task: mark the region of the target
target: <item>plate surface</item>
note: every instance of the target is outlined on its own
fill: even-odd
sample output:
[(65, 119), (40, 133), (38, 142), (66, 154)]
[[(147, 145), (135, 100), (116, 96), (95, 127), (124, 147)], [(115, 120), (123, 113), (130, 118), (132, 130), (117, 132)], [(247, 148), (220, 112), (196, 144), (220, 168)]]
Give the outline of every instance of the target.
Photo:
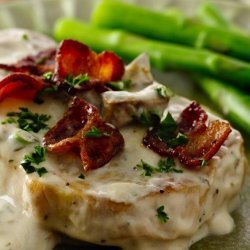
[[(10, 3), (0, 5), (0, 29), (6, 28), (17, 27), (25, 28), (39, 31), (51, 35), (54, 22), (60, 17), (75, 17), (85, 20), (89, 20), (94, 5), (101, 0), (24, 0), (22, 1), (13, 1)], [(250, 249), (250, 178), (248, 174), (241, 196), (241, 203), (239, 207), (233, 214), (236, 224), (236, 228), (231, 234), (224, 236), (211, 236), (204, 239), (194, 245), (191, 250), (218, 250), (222, 249), (227, 250), (236, 250), (234, 249), (245, 250)], [(192, 99), (196, 99), (203, 104), (209, 103), (206, 97), (201, 94), (195, 87), (190, 79), (185, 75), (173, 72), (164, 73), (155, 71), (155, 77), (158, 81), (167, 85), (177, 93)], [(245, 6), (232, 1), (219, 1), (213, 1), (229, 19), (236, 24), (242, 27), (250, 34), (250, 7)], [(136, 2), (137, 4), (144, 5), (156, 10), (160, 9), (163, 10), (171, 6), (177, 7), (184, 10), (187, 15), (192, 16), (197, 8), (201, 1), (197, 0), (133, 0), (129, 0), (129, 2)], [(94, 249), (98, 250), (99, 248), (87, 246), (88, 247), (71, 246), (61, 245), (57, 250), (69, 249), (74, 250)], [(248, 158), (250, 161), (250, 136), (245, 135), (246, 147)]]

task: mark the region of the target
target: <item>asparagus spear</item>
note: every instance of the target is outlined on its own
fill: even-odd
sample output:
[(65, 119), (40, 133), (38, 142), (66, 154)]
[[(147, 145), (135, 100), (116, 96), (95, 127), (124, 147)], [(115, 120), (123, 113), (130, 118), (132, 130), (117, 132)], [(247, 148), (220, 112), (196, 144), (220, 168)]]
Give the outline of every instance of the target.
[(217, 105), (220, 110), (229, 120), (249, 134), (250, 134), (250, 96), (247, 94), (235, 88), (230, 86), (225, 82), (220, 81), (212, 78), (202, 76), (198, 76), (196, 79), (197, 84), (201, 87), (204, 92), (209, 96), (213, 103)]
[(169, 42), (177, 43), (200, 48), (207, 48), (221, 53), (225, 53), (234, 57), (249, 61), (250, 61), (250, 37), (223, 27), (215, 27), (203, 24), (193, 22), (185, 18), (181, 23), (178, 17), (166, 15), (163, 13), (158, 12), (135, 5), (128, 4), (122, 1), (112, 0), (103, 0), (98, 4), (93, 13), (92, 20), (93, 24), (98, 27), (109, 28), (117, 28), (122, 29), (142, 35), (151, 38)]
[(239, 27), (235, 25), (234, 25), (225, 18), (216, 7), (215, 5), (214, 5), (210, 2), (205, 1), (205, 2), (202, 3), (198, 9), (196, 15), (201, 23), (214, 26), (232, 30), (233, 31), (242, 34), (247, 33)]
[(126, 60), (132, 60), (138, 55), (146, 51), (150, 57), (153, 66), (161, 70), (178, 69), (208, 74), (223, 79), (230, 81), (234, 84), (250, 89), (250, 64), (233, 59), (229, 57), (206, 50), (201, 50), (165, 43), (136, 36), (121, 30), (108, 30), (96, 28), (82, 22), (70, 19), (62, 19), (57, 21), (54, 31), (55, 38), (59, 40), (70, 38), (86, 43), (94, 49), (98, 51), (110, 49), (114, 51)]
[(210, 2), (205, 1), (205, 2), (202, 3), (198, 9), (197, 13), (196, 13), (199, 20), (204, 24), (225, 28), (230, 28), (230, 24), (224, 17), (216, 7)]

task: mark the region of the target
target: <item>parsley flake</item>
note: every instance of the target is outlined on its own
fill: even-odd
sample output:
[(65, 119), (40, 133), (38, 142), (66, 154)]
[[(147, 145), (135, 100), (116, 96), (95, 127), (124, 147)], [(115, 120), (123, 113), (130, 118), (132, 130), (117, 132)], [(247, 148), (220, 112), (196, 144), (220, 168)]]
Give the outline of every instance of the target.
[(164, 211), (165, 207), (163, 205), (159, 207), (158, 207), (156, 211), (157, 211), (157, 216), (162, 223), (166, 223), (169, 219), (169, 218), (166, 212)]
[(22, 39), (26, 41), (30, 40), (29, 39), (28, 34), (24, 33), (22, 36)]
[(70, 75), (64, 79), (64, 83), (70, 87), (71, 88), (79, 88), (88, 81), (89, 81), (90, 78), (89, 77), (87, 74), (80, 74), (76, 76), (75, 77)]
[(175, 167), (175, 163), (173, 158), (168, 158), (165, 160), (160, 160), (158, 163), (158, 171), (161, 172), (168, 173), (170, 172), (181, 173), (183, 172), (182, 169), (178, 169)]
[(129, 80), (127, 80), (112, 82), (107, 83), (107, 86), (111, 88), (112, 90), (117, 91), (121, 91), (129, 89), (129, 88), (131, 85), (131, 80), (127, 79)]
[(97, 127), (93, 126), (90, 130), (85, 132), (84, 136), (88, 138), (99, 138), (105, 136), (109, 136), (111, 135), (105, 132), (100, 131)]
[(46, 123), (50, 118), (50, 116), (45, 114), (41, 114), (33, 113), (27, 108), (22, 107), (18, 109), (21, 111), (19, 112), (11, 112), (7, 113), (8, 118), (2, 122), (2, 124), (6, 124), (8, 123), (10, 124), (15, 123), (19, 126), (18, 127), (24, 130), (29, 132), (30, 131), (37, 133), (38, 132), (42, 129), (44, 129), (48, 128), (47, 124)]
[(153, 127), (160, 123), (160, 115), (155, 111), (149, 111), (143, 110), (143, 112), (139, 115), (138, 119), (141, 124), (148, 127)]
[(161, 86), (156, 88), (156, 91), (158, 95), (162, 98), (168, 98), (174, 94), (165, 86), (163, 85)]
[(141, 160), (139, 164), (136, 165), (135, 169), (138, 170), (143, 170), (142, 176), (152, 176), (152, 174), (157, 173), (181, 173), (183, 172), (182, 169), (178, 169), (175, 167), (175, 163), (173, 158), (168, 158), (165, 160), (159, 160), (157, 164), (157, 167), (153, 166), (142, 160)]
[[(21, 165), (27, 174), (29, 174), (35, 172), (40, 176), (40, 177), (48, 172), (45, 167), (37, 167), (40, 163), (45, 161), (45, 149), (39, 145), (38, 144), (35, 148), (34, 152), (31, 153), (24, 156), (24, 160), (22, 161), (20, 165)], [(37, 166), (34, 166), (35, 165)]]
[(201, 166), (200, 164), (201, 168), (204, 168), (207, 164), (208, 163), (207, 160), (203, 159), (201, 159)]
[(139, 164), (137, 164), (135, 168), (138, 170), (139, 169), (144, 171), (145, 172), (141, 175), (146, 176), (150, 176), (155, 172), (155, 168), (149, 164), (142, 160), (141, 161)]
[(80, 179), (85, 179), (85, 177), (82, 173), (77, 177)]
[(44, 80), (51, 81), (53, 76), (53, 73), (51, 72), (47, 72), (43, 74), (43, 76)]

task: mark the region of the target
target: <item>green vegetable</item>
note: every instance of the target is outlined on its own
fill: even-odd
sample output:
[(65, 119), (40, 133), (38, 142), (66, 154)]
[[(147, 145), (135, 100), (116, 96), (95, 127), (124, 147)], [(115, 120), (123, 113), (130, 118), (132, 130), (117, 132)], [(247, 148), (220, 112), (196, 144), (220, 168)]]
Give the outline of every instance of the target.
[[(250, 86), (250, 64), (213, 52), (207, 50), (187, 48), (179, 45), (169, 44), (140, 37), (121, 30), (106, 30), (92, 27), (84, 23), (70, 19), (60, 19), (55, 26), (55, 36), (58, 40), (70, 38), (78, 40), (87, 44), (96, 50), (113, 50), (125, 59), (131, 60), (143, 52), (147, 52), (150, 57), (152, 65), (162, 70), (177, 69), (203, 73), (232, 82), (233, 84), (247, 88)], [(250, 45), (246, 48), (244, 48), (244, 51), (250, 51)], [(154, 20), (154, 26), (160, 27), (160, 25), (155, 25), (158, 20)], [(218, 37), (222, 37), (224, 35), (219, 33)], [(121, 15), (125, 18), (129, 15)], [(163, 26), (164, 30), (168, 25)], [(145, 19), (149, 20), (150, 16)], [(136, 19), (138, 20), (142, 18), (141, 17)]]
[(212, 101), (219, 110), (230, 120), (236, 125), (243, 130), (249, 134), (250, 134), (250, 95), (242, 91), (230, 86), (228, 83), (224, 82), (212, 78), (201, 76), (196, 77), (196, 82)]
[(43, 167), (38, 167), (33, 164), (38, 165), (42, 162), (45, 161), (45, 149), (39, 145), (37, 145), (33, 153), (25, 155), (23, 160), (20, 165), (23, 167), (27, 174), (29, 174), (35, 172), (40, 176), (41, 176), (47, 173), (48, 171)]
[(206, 1), (200, 5), (200, 6), (197, 12), (198, 19), (203, 23), (209, 25), (211, 25), (217, 27), (228, 28), (230, 27), (230, 23), (228, 21), (221, 13), (216, 7), (215, 5), (210, 2)]
[(163, 206), (161, 206), (157, 208), (157, 216), (162, 223), (166, 223), (169, 219), (168, 215), (167, 214), (164, 210), (166, 208)]
[(8, 118), (3, 121), (2, 124), (8, 124), (6, 123), (12, 124), (10, 123), (15, 123), (19, 126), (18, 127), (24, 130), (29, 132), (30, 131), (37, 133), (38, 132), (42, 129), (48, 128), (47, 124), (46, 123), (50, 118), (50, 116), (45, 114), (41, 114), (33, 113), (27, 108), (22, 107), (18, 109), (21, 111), (19, 112), (11, 112), (7, 113)]
[(206, 48), (235, 57), (249, 61), (250, 61), (250, 37), (223, 27), (217, 27), (198, 23), (184, 18), (182, 23), (180, 20), (179, 15), (175, 16), (165, 15), (164, 13), (158, 12), (138, 6), (115, 0), (103, 0), (98, 4), (93, 13), (92, 19), (93, 25), (104, 28), (122, 29), (141, 35), (158, 40), (168, 42), (184, 44), (193, 47)]
[(39, 140), (32, 134), (31, 133), (24, 130), (18, 130), (15, 134), (15, 136), (14, 136), (17, 141), (24, 144), (28, 144), (33, 143)]
[(88, 138), (99, 138), (105, 136), (109, 136), (111, 135), (105, 132), (100, 131), (97, 127), (93, 126), (90, 130), (85, 132), (84, 136)]

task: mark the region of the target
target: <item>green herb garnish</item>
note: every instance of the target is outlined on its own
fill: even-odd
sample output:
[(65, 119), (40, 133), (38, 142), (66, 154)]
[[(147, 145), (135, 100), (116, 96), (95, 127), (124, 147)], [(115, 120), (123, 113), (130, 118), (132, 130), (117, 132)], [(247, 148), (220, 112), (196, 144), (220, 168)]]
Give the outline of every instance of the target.
[(22, 39), (26, 41), (30, 39), (29, 38), (27, 34), (25, 32), (22, 36)]
[(39, 165), (40, 163), (45, 161), (45, 149), (39, 145), (38, 144), (35, 148), (34, 152), (31, 153), (24, 156), (24, 160), (22, 161), (20, 165), (23, 167), (27, 174), (29, 174), (35, 172), (40, 176), (41, 176), (48, 172), (45, 167), (38, 167), (33, 165)]
[(141, 161), (139, 164), (137, 164), (135, 168), (138, 170), (139, 170), (139, 169), (144, 171), (145, 172), (141, 175), (146, 176), (150, 176), (155, 172), (155, 168), (149, 164), (142, 160)]
[(143, 110), (143, 111), (138, 118), (139, 122), (143, 125), (149, 127), (153, 127), (160, 123), (160, 116), (157, 112), (153, 111), (149, 111)]
[(35, 151), (31, 154), (27, 155), (24, 156), (24, 160), (28, 162), (33, 163), (38, 165), (42, 162), (45, 161), (45, 149), (39, 145), (35, 147)]
[(53, 73), (51, 72), (47, 72), (43, 74), (43, 76), (44, 80), (51, 81), (53, 76)]
[(122, 81), (110, 82), (106, 84), (109, 87), (113, 90), (116, 91), (121, 91), (129, 89), (129, 88), (131, 84), (131, 80), (124, 80)]
[(64, 79), (64, 83), (70, 87), (71, 88), (79, 88), (88, 81), (89, 81), (90, 78), (89, 77), (87, 74), (80, 74), (76, 76), (75, 77), (70, 75)]
[(187, 136), (181, 133), (178, 133), (176, 137), (174, 138), (168, 139), (167, 141), (167, 145), (171, 148), (176, 148), (178, 146), (185, 145), (188, 141), (188, 140)]
[(38, 104), (42, 104), (44, 102), (43, 97), (43, 96), (56, 93), (57, 91), (58, 93), (58, 86), (54, 85), (50, 85), (52, 86), (48, 86), (44, 88), (44, 89), (39, 92), (38, 93), (33, 100), (34, 102)]
[(208, 163), (207, 160), (203, 159), (201, 159), (201, 168), (204, 168), (207, 164)]
[(97, 127), (93, 126), (90, 130), (85, 132), (84, 136), (90, 138), (99, 138), (105, 136), (110, 136), (110, 134), (109, 133), (100, 131)]
[(25, 108), (21, 107), (20, 109), (19, 107), (20, 112), (11, 112), (7, 113), (8, 118), (1, 123), (4, 124), (10, 123), (8, 124), (14, 123), (18, 124), (18, 127), (26, 131), (31, 131), (36, 133), (40, 131), (42, 129), (48, 128), (48, 126), (46, 123), (50, 118), (50, 116), (45, 114), (41, 114), (33, 113), (27, 108)]
[(156, 132), (156, 134), (160, 140), (164, 141), (168, 141), (168, 140), (173, 138), (175, 134), (178, 127), (178, 126), (176, 122), (173, 118), (171, 114), (169, 113), (168, 113), (164, 120), (160, 123)]
[(168, 215), (167, 214), (164, 210), (166, 208), (163, 206), (159, 206), (161, 207), (158, 207), (156, 211), (157, 211), (157, 216), (162, 223), (166, 223), (169, 219)]
[(80, 179), (85, 179), (85, 177), (82, 173), (77, 177)]
[(160, 172), (169, 173), (169, 172), (182, 173), (183, 171), (184, 170), (175, 168), (175, 163), (173, 158), (168, 158), (165, 160), (160, 160), (158, 163), (158, 169), (156, 169)]
[(159, 96), (163, 98), (168, 98), (174, 94), (167, 88), (168, 87), (162, 85), (162, 86), (156, 88), (156, 91)]
[(152, 174), (157, 173), (169, 173), (173, 172), (176, 173), (180, 173), (184, 172), (180, 169), (178, 169), (175, 167), (175, 163), (173, 158), (168, 158), (165, 160), (159, 160), (157, 164), (157, 167), (151, 165), (142, 160), (141, 160), (139, 164), (136, 165), (135, 169), (139, 170), (143, 170), (142, 176), (152, 176)]

